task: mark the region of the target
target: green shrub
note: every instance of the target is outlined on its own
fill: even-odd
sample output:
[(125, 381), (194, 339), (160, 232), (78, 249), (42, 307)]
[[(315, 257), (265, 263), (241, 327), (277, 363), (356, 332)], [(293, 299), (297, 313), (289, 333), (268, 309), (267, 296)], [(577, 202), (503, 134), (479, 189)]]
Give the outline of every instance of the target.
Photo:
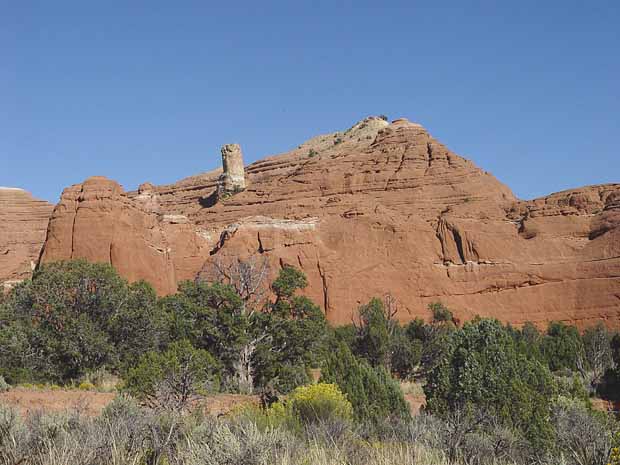
[(393, 335), (390, 347), (391, 357), (391, 372), (403, 380), (410, 378), (420, 363), (423, 347), (422, 341), (418, 339), (411, 340), (399, 326)]
[(465, 324), (463, 328), (451, 333), (445, 351), (429, 374), (425, 388), (428, 410), (443, 417), (448, 417), (456, 412), (471, 415), (483, 414), (489, 418), (496, 418), (504, 425), (519, 431), (532, 443), (542, 446), (551, 439), (552, 433), (549, 421), (551, 403), (556, 393), (556, 387), (548, 368), (539, 362), (517, 352), (515, 342), (509, 331), (496, 320), (480, 319)]
[(101, 415), (103, 419), (110, 420), (112, 422), (116, 420), (134, 418), (140, 413), (140, 407), (133, 398), (123, 393), (121, 393), (114, 398), (102, 411)]
[(547, 334), (541, 339), (541, 352), (551, 371), (556, 371), (564, 369), (568, 369), (576, 371), (579, 359), (584, 352), (583, 342), (580, 334), (577, 328), (560, 322), (551, 322), (548, 327)]
[(126, 377), (124, 389), (139, 400), (150, 406), (176, 410), (183, 410), (187, 408), (195, 397), (217, 389), (219, 385), (219, 365), (207, 351), (194, 348), (186, 339), (172, 344), (166, 352), (150, 352), (144, 355), (137, 366), (129, 371)]
[(455, 321), (453, 314), (449, 309), (440, 302), (435, 302), (428, 305), (432, 313), (433, 317), (433, 323), (450, 323)]
[(390, 361), (390, 338), (393, 328), (393, 323), (390, 319), (382, 300), (378, 298), (372, 298), (368, 304), (360, 306), (358, 310), (360, 320), (357, 338), (356, 354), (366, 359), (373, 367), (382, 366), (388, 368)]
[(349, 421), (352, 417), (352, 405), (336, 384), (319, 383), (317, 384), (297, 387), (290, 395), (286, 402), (287, 406), (295, 417), (305, 424), (331, 420), (342, 420)]
[(134, 361), (139, 355), (159, 347), (162, 338), (163, 324), (156, 305), (156, 295), (151, 286), (143, 281), (129, 285), (111, 265), (76, 260), (46, 264), (36, 270), (31, 280), (25, 281), (11, 291), (0, 307), (0, 372), (12, 382), (71, 382), (79, 379), (86, 373), (106, 366), (114, 368), (129, 360)]
[(327, 359), (326, 364), (322, 371), (321, 382), (336, 384), (352, 404), (354, 416), (360, 421), (366, 421), (372, 423), (379, 423), (387, 418), (410, 419), (410, 411), (399, 385), (383, 367), (373, 368), (364, 360), (357, 359), (352, 353), (345, 343), (340, 342)]

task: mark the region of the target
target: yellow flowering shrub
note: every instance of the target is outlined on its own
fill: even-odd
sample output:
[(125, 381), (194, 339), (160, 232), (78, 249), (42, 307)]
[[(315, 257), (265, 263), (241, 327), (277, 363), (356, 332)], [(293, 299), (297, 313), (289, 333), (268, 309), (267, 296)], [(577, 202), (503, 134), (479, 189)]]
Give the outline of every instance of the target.
[(269, 407), (264, 409), (255, 404), (247, 404), (241, 405), (231, 410), (228, 415), (233, 418), (249, 420), (256, 424), (260, 430), (285, 426), (290, 429), (295, 430), (299, 428), (304, 424), (328, 420), (340, 420), (347, 421), (351, 419), (353, 414), (353, 407), (346, 397), (335, 384), (320, 383), (298, 387), (284, 399), (274, 403)]
[(613, 445), (610, 456), (608, 463), (608, 465), (620, 465), (620, 431), (614, 435), (614, 438)]
[(79, 390), (90, 391), (95, 389), (95, 386), (91, 383), (87, 381), (86, 381), (79, 384), (78, 387)]
[(353, 410), (351, 404), (346, 397), (335, 384), (321, 383), (298, 387), (291, 393), (286, 403), (286, 407), (291, 410), (289, 411), (303, 423), (309, 423), (332, 419), (347, 420), (351, 419)]

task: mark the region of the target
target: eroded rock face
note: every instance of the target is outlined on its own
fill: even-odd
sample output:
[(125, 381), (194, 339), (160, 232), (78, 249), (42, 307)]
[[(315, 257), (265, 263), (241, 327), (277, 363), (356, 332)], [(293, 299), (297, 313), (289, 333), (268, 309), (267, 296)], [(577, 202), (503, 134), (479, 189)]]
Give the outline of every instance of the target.
[[(143, 279), (152, 283), (160, 294), (172, 293), (176, 290), (177, 282), (184, 279), (193, 278), (185, 270), (187, 263), (191, 263), (193, 254), (199, 253), (203, 239), (195, 232), (195, 228), (179, 215), (160, 215), (156, 213), (156, 194), (150, 195), (143, 206), (139, 201), (131, 201), (118, 183), (102, 177), (93, 177), (80, 184), (66, 188), (52, 215), (42, 257), (43, 262), (84, 258), (90, 261), (110, 263), (124, 276), (131, 281)], [(148, 185), (139, 194), (149, 194)]]
[(323, 307), (330, 322), (347, 323), (359, 304), (389, 292), (398, 299), (400, 320), (428, 316), (427, 304), (439, 300), (450, 306), (462, 321), (477, 315), (494, 317), (516, 324), (530, 320), (542, 325), (553, 319), (586, 326), (602, 319), (611, 326), (620, 326), (620, 184), (592, 186), (554, 194), (541, 199), (522, 201), (490, 174), (447, 149), (418, 124), (402, 119), (389, 123), (379, 118), (367, 118), (346, 131), (314, 137), (291, 152), (261, 160), (245, 167), (245, 190), (213, 202), (222, 170), (202, 174), (165, 186), (142, 185), (138, 191), (125, 193), (117, 184), (97, 177), (65, 191), (50, 223), (43, 261), (79, 257), (110, 262), (131, 280), (143, 278), (153, 282), (161, 294), (172, 292), (181, 279), (193, 279), (219, 259), (258, 254), (268, 257), (273, 276), (282, 265), (290, 264), (301, 268), (310, 279), (307, 294)]
[(44, 241), (49, 217), (53, 208), (50, 203), (33, 198), (31, 194), (21, 189), (0, 187), (0, 291), (7, 289), (14, 284), (29, 277), (39, 258), (40, 251)]

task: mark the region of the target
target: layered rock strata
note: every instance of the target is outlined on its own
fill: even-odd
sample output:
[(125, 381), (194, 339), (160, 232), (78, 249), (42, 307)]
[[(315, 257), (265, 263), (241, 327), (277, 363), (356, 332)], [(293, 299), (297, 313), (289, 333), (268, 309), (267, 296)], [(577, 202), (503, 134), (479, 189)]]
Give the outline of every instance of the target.
[[(367, 118), (345, 131), (316, 137), (287, 153), (261, 160), (244, 168), (240, 165), (194, 176), (167, 186), (142, 185), (137, 192), (124, 192), (117, 183), (99, 177), (65, 190), (50, 222), (42, 261), (81, 257), (113, 263), (128, 279), (148, 279), (161, 294), (173, 292), (179, 280), (195, 278), (218, 261), (258, 255), (267, 258), (272, 276), (287, 263), (301, 268), (310, 279), (307, 294), (322, 306), (330, 322), (348, 323), (359, 304), (390, 292), (398, 302), (400, 320), (428, 316), (427, 304), (440, 300), (449, 306), (462, 321), (479, 314), (518, 324), (529, 320), (541, 325), (553, 319), (586, 326), (598, 321), (620, 327), (620, 184), (583, 187), (528, 201), (518, 200), (506, 186), (468, 160), (454, 154), (419, 125), (400, 118), (390, 124), (380, 118)], [(243, 174), (244, 189), (231, 196), (217, 196), (224, 173)]]

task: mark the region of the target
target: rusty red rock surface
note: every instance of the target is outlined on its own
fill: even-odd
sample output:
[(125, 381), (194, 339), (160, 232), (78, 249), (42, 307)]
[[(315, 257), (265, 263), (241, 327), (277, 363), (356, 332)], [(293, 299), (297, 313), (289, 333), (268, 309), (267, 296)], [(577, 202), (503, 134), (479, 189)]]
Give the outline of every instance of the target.
[[(518, 325), (530, 320), (542, 326), (555, 319), (585, 327), (599, 321), (620, 328), (620, 184), (588, 186), (529, 201), (518, 200), (510, 189), (484, 170), (447, 149), (418, 124), (401, 119), (389, 124), (379, 118), (367, 118), (348, 130), (315, 137), (290, 152), (261, 160), (245, 167), (245, 190), (228, 197), (214, 198), (221, 170), (200, 174), (164, 187), (144, 183), (137, 192), (125, 192), (116, 182), (96, 176), (65, 190), (50, 219), (41, 261), (80, 258), (111, 263), (129, 280), (147, 279), (161, 295), (174, 292), (179, 281), (193, 279), (213, 261), (231, 257), (261, 254), (269, 259), (272, 275), (286, 263), (301, 268), (309, 278), (308, 295), (321, 305), (331, 323), (348, 323), (357, 306), (373, 297), (390, 293), (398, 300), (399, 316), (402, 321), (428, 316), (427, 304), (438, 300), (449, 306), (462, 321), (477, 315), (494, 317)], [(7, 266), (0, 265), (0, 280), (5, 279)]]

